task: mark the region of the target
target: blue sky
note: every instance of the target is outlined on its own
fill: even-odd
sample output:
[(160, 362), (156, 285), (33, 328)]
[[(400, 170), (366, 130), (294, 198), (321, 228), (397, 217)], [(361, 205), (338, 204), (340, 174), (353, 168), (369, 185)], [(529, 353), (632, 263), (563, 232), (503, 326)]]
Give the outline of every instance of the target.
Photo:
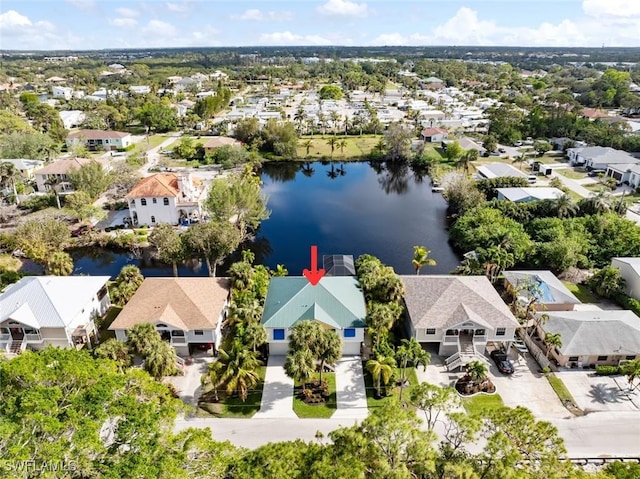
[(640, 46), (640, 0), (507, 0), (495, 1), (421, 0), (407, 1), (385, 0), (293, 0), (289, 1), (153, 0), (3, 0), (0, 4), (0, 49), (84, 49), (207, 46), (284, 45), (468, 45), (559, 46)]

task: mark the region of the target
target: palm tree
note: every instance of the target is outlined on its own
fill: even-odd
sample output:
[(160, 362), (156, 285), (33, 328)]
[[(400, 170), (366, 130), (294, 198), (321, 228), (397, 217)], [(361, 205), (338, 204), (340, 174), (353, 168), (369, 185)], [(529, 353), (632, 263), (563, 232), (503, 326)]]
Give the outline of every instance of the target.
[(184, 261), (186, 254), (186, 249), (180, 234), (170, 224), (162, 223), (157, 225), (149, 236), (149, 241), (151, 245), (155, 247), (159, 260), (164, 263), (172, 265), (174, 278), (178, 276), (178, 262)]
[(302, 123), (303, 123), (306, 117), (303, 107), (299, 107), (296, 112), (293, 119), (297, 124), (298, 122), (298, 130), (300, 131), (302, 127)]
[(330, 113), (330, 117), (332, 124), (332, 128), (334, 133), (334, 137), (337, 133), (337, 128), (340, 120), (340, 116), (337, 111), (331, 111)]
[(44, 267), (45, 273), (58, 276), (68, 276), (73, 272), (74, 266), (73, 259), (68, 253), (61, 251), (57, 251), (50, 254), (46, 259)]
[(576, 205), (568, 194), (564, 194), (553, 201), (553, 206), (555, 210), (557, 217), (562, 218), (574, 216), (578, 209), (577, 205)]
[(256, 352), (259, 347), (266, 343), (268, 339), (265, 327), (257, 321), (250, 321), (245, 327), (242, 336), (242, 341), (246, 346), (251, 347), (252, 351)]
[(130, 300), (144, 280), (139, 268), (134, 265), (126, 265), (121, 270), (114, 282), (112, 289), (112, 298), (115, 303), (121, 306), (123, 306)]
[(414, 246), (414, 253), (412, 263), (416, 271), (416, 275), (419, 275), (420, 270), (424, 265), (433, 266), (438, 265), (434, 259), (429, 257), (430, 250), (428, 250), (423, 246)]
[(127, 331), (127, 345), (135, 354), (146, 355), (157, 343), (162, 342), (160, 335), (152, 323), (140, 323), (135, 325)]
[(344, 129), (344, 134), (347, 135), (351, 126), (351, 123), (348, 116), (345, 115), (343, 123)]
[(132, 358), (129, 352), (129, 349), (126, 343), (115, 338), (111, 338), (98, 346), (94, 351), (94, 355), (99, 358), (104, 358), (112, 360), (118, 365), (118, 369), (121, 371), (132, 364)]
[(336, 147), (340, 149), (342, 156), (344, 156), (344, 148), (346, 148), (348, 144), (346, 140), (347, 139), (342, 139), (337, 142)]
[(54, 194), (56, 200), (57, 208), (60, 210), (61, 206), (58, 187), (62, 184), (62, 180), (56, 176), (49, 176), (44, 184), (50, 187)]
[(326, 144), (330, 146), (331, 150), (330, 156), (333, 157), (333, 154), (335, 149), (339, 142), (338, 141), (335, 137), (332, 137), (328, 140), (327, 140)]
[(477, 384), (483, 382), (487, 377), (488, 367), (484, 362), (478, 361), (473, 361), (466, 365), (466, 371), (469, 376), (473, 382)]
[(640, 379), (640, 360), (636, 359), (623, 364), (622, 364), (620, 369), (621, 373), (625, 375), (628, 381), (630, 391), (639, 387), (640, 387), (640, 382), (636, 385), (632, 384), (637, 380)]
[(311, 139), (306, 139), (301, 145), (302, 147), (306, 149), (306, 155), (308, 158), (310, 154), (310, 150), (313, 146), (313, 143)]
[(402, 399), (402, 395), (406, 379), (406, 369), (410, 363), (414, 368), (422, 365), (425, 371), (431, 359), (431, 354), (424, 350), (418, 341), (413, 337), (409, 339), (403, 339), (401, 346), (397, 349), (396, 358), (399, 362), (400, 372), (400, 399)]
[(387, 386), (393, 373), (396, 363), (394, 358), (390, 356), (383, 356), (381, 355), (367, 361), (366, 366), (367, 371), (371, 374), (376, 386), (376, 392), (379, 398), (381, 396), (381, 385)]
[(553, 348), (561, 348), (562, 344), (561, 335), (558, 333), (553, 333), (547, 332), (545, 334), (544, 341), (547, 347), (546, 359), (548, 359), (551, 352)]
[(16, 186), (16, 179), (20, 179), (22, 176), (19, 170), (11, 163), (5, 162), (0, 163), (0, 185), (4, 188), (11, 187), (17, 205), (19, 202)]
[(170, 343), (163, 341), (159, 341), (154, 343), (145, 356), (144, 365), (145, 370), (156, 379), (162, 379), (163, 377), (175, 374), (177, 370), (176, 363), (176, 355), (175, 350)]
[(515, 264), (515, 258), (513, 254), (501, 246), (491, 246), (485, 250), (481, 249), (479, 253), (479, 257), (485, 268), (486, 275), (491, 282), (494, 283), (502, 272)]
[(319, 379), (322, 384), (322, 375), (325, 365), (333, 366), (342, 357), (342, 342), (339, 336), (330, 330), (323, 330), (313, 343), (311, 348), (311, 352), (314, 358), (319, 361)]
[(246, 401), (250, 389), (253, 389), (258, 383), (260, 379), (256, 371), (256, 369), (262, 365), (255, 352), (245, 349), (239, 341), (235, 341), (228, 352), (223, 349), (219, 349), (219, 353), (218, 362), (225, 366), (224, 372), (221, 374), (220, 383), (225, 385), (226, 392), (230, 395), (235, 393), (238, 394), (242, 401)]
[(527, 158), (525, 154), (523, 153), (518, 157), (513, 159), (512, 162), (513, 163), (519, 163), (519, 167), (521, 171), (523, 166), (523, 165)]
[(291, 351), (286, 357), (284, 368), (287, 375), (299, 383), (304, 385), (308, 378), (312, 375), (315, 370), (314, 360), (310, 350), (307, 348)]

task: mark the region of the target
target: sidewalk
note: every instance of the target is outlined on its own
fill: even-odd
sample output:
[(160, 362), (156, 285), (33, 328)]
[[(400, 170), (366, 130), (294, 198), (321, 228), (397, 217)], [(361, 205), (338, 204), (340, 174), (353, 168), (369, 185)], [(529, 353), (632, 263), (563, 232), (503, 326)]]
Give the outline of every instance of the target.
[(337, 411), (333, 414), (332, 419), (362, 419), (368, 417), (368, 411), (362, 361), (360, 357), (344, 357), (337, 362), (335, 370), (336, 378)]
[(261, 408), (253, 417), (257, 419), (274, 418), (298, 418), (292, 409), (293, 403), (294, 384), (293, 380), (286, 375), (284, 370), (285, 356), (278, 356), (270, 355), (268, 361), (262, 397)]
[(583, 198), (587, 198), (593, 195), (593, 192), (587, 189), (582, 186), (576, 181), (566, 177), (563, 175), (555, 172), (550, 175), (550, 178), (557, 178), (561, 181), (563, 185), (571, 190), (575, 193)]

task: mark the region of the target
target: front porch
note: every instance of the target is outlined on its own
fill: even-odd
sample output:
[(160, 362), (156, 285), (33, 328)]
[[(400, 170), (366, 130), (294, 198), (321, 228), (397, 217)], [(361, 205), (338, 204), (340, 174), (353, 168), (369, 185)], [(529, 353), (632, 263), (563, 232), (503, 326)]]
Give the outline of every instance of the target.
[(10, 354), (19, 354), (25, 350), (29, 344), (39, 345), (42, 344), (43, 340), (39, 330), (21, 325), (12, 320), (8, 326), (0, 328), (0, 351)]

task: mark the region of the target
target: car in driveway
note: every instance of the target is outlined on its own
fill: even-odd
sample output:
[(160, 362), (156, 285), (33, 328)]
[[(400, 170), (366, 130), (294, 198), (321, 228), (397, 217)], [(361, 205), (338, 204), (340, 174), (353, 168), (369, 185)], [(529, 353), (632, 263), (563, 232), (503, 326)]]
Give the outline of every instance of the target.
[(513, 365), (506, 354), (501, 351), (496, 349), (491, 352), (490, 356), (495, 363), (499, 371), (504, 374), (514, 374), (514, 369)]

